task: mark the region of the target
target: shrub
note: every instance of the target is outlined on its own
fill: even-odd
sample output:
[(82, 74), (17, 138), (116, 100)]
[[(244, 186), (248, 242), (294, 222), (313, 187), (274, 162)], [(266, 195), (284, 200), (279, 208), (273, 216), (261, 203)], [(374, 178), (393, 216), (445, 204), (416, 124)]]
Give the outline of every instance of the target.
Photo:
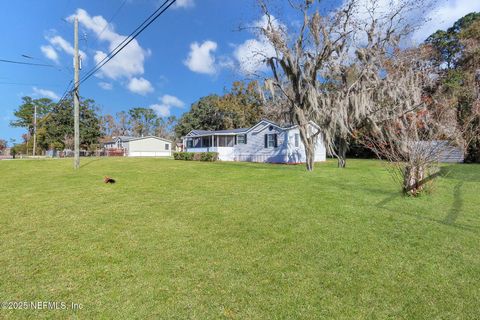
[(191, 161), (194, 160), (194, 154), (196, 153), (190, 152), (184, 152), (183, 155), (183, 160)]
[(203, 153), (194, 153), (193, 156), (193, 160), (196, 161), (200, 161), (201, 159), (201, 157)]
[(216, 152), (203, 152), (199, 153), (189, 152), (175, 152), (174, 151), (173, 156), (175, 160), (198, 161), (202, 161), (213, 162), (218, 160), (218, 153)]
[(200, 160), (203, 161), (213, 162), (218, 160), (218, 153), (216, 152), (205, 152), (200, 154)]
[(183, 152), (174, 152), (173, 155), (174, 159), (177, 160), (182, 160), (184, 159)]

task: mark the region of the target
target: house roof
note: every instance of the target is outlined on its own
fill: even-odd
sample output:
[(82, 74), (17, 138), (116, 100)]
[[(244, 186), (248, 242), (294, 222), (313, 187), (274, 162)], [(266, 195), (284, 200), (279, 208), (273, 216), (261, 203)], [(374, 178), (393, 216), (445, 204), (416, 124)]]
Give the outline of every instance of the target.
[[(249, 128), (243, 128), (224, 130), (208, 131), (210, 130), (193, 130), (188, 133), (185, 137), (196, 137), (216, 135), (231, 135), (250, 132), (252, 130), (257, 127), (262, 123), (274, 126), (282, 130), (289, 130), (293, 129), (298, 126), (290, 124), (282, 126), (275, 123), (267, 119), (263, 119), (253, 126)], [(312, 121), (309, 123), (319, 129), (319, 126)]]
[(118, 141), (119, 140), (123, 142), (127, 142), (132, 141), (145, 139), (149, 138), (153, 138), (164, 141), (169, 142), (173, 142), (170, 140), (159, 137), (153, 136), (136, 137), (132, 136), (117, 136), (119, 137), (115, 137), (113, 140), (104, 142), (104, 144), (114, 143)]
[(188, 133), (187, 136), (196, 136), (213, 135), (232, 134), (236, 134), (248, 131), (250, 129), (248, 128), (236, 128), (238, 129), (218, 130), (214, 130), (216, 131), (210, 130), (193, 130)]

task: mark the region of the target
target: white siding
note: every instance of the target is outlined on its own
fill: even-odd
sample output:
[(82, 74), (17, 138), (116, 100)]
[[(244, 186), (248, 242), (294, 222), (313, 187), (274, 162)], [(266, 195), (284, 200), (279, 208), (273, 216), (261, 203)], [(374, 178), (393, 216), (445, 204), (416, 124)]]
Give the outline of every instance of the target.
[(209, 147), (207, 148), (193, 148), (187, 149), (187, 152), (193, 152), (197, 153), (204, 152), (217, 152), (218, 154), (219, 160), (224, 161), (234, 161), (234, 152), (235, 148), (233, 147)]
[[(299, 136), (299, 145), (297, 148), (295, 145), (295, 135), (300, 133), (298, 128), (295, 128), (288, 131), (288, 138), (287, 163), (302, 163), (306, 162), (306, 158), (304, 144)], [(316, 142), (314, 161), (317, 162), (321, 162), (326, 160), (326, 150), (324, 145), (323, 140), (320, 134), (317, 139), (317, 144)], [(316, 132), (316, 128), (312, 131)]]
[[(238, 161), (261, 162), (284, 163), (286, 162), (287, 141), (286, 136), (286, 132), (282, 129), (278, 128), (275, 126), (271, 126), (267, 123), (263, 123), (247, 133), (247, 144), (237, 144), (235, 147), (235, 160)], [(265, 134), (277, 134), (277, 147), (275, 148), (271, 147), (265, 148)]]
[[(153, 137), (149, 137), (130, 141), (124, 143), (125, 148), (126, 146), (128, 156), (133, 156), (131, 157), (140, 156), (152, 156), (157, 157), (166, 156), (170, 156), (171, 154), (172, 143), (167, 141), (158, 139)], [(168, 149), (167, 151), (166, 145), (168, 145)]]

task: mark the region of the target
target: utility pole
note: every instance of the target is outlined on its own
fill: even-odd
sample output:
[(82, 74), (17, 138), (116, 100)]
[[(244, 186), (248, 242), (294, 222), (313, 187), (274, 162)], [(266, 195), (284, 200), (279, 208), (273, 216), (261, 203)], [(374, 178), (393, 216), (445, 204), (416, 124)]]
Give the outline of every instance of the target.
[(73, 94), (74, 102), (74, 169), (79, 169), (80, 165), (80, 160), (79, 139), (80, 141), (79, 132), (79, 60), (78, 37), (78, 19), (79, 18), (75, 17), (74, 26), (74, 90)]
[(36, 142), (37, 124), (37, 106), (35, 103), (34, 108), (34, 124), (33, 122), (34, 128), (33, 145), (33, 155), (35, 158), (36, 152)]

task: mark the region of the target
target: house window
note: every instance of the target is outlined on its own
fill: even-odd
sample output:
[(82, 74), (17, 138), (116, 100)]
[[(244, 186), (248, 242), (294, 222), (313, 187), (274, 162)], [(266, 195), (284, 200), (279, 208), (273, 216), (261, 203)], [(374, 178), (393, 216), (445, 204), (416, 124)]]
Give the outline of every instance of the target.
[(277, 147), (277, 134), (265, 134), (265, 148), (273, 148)]
[(169, 144), (165, 144), (165, 150), (169, 150), (169, 146), (170, 148)]
[(243, 134), (245, 135), (238, 135), (237, 138), (237, 144), (247, 144), (247, 135)]
[(187, 140), (187, 148), (193, 148), (193, 141), (191, 140)]
[(211, 137), (209, 136), (205, 137), (202, 137), (201, 139), (202, 143), (201, 141), (201, 147), (211, 147)]
[(234, 136), (218, 136), (218, 140), (219, 142), (218, 146), (221, 147), (232, 147), (234, 146), (234, 142), (235, 140)]
[(300, 136), (299, 134), (295, 134), (294, 138), (295, 140), (295, 147), (299, 147), (300, 140)]

